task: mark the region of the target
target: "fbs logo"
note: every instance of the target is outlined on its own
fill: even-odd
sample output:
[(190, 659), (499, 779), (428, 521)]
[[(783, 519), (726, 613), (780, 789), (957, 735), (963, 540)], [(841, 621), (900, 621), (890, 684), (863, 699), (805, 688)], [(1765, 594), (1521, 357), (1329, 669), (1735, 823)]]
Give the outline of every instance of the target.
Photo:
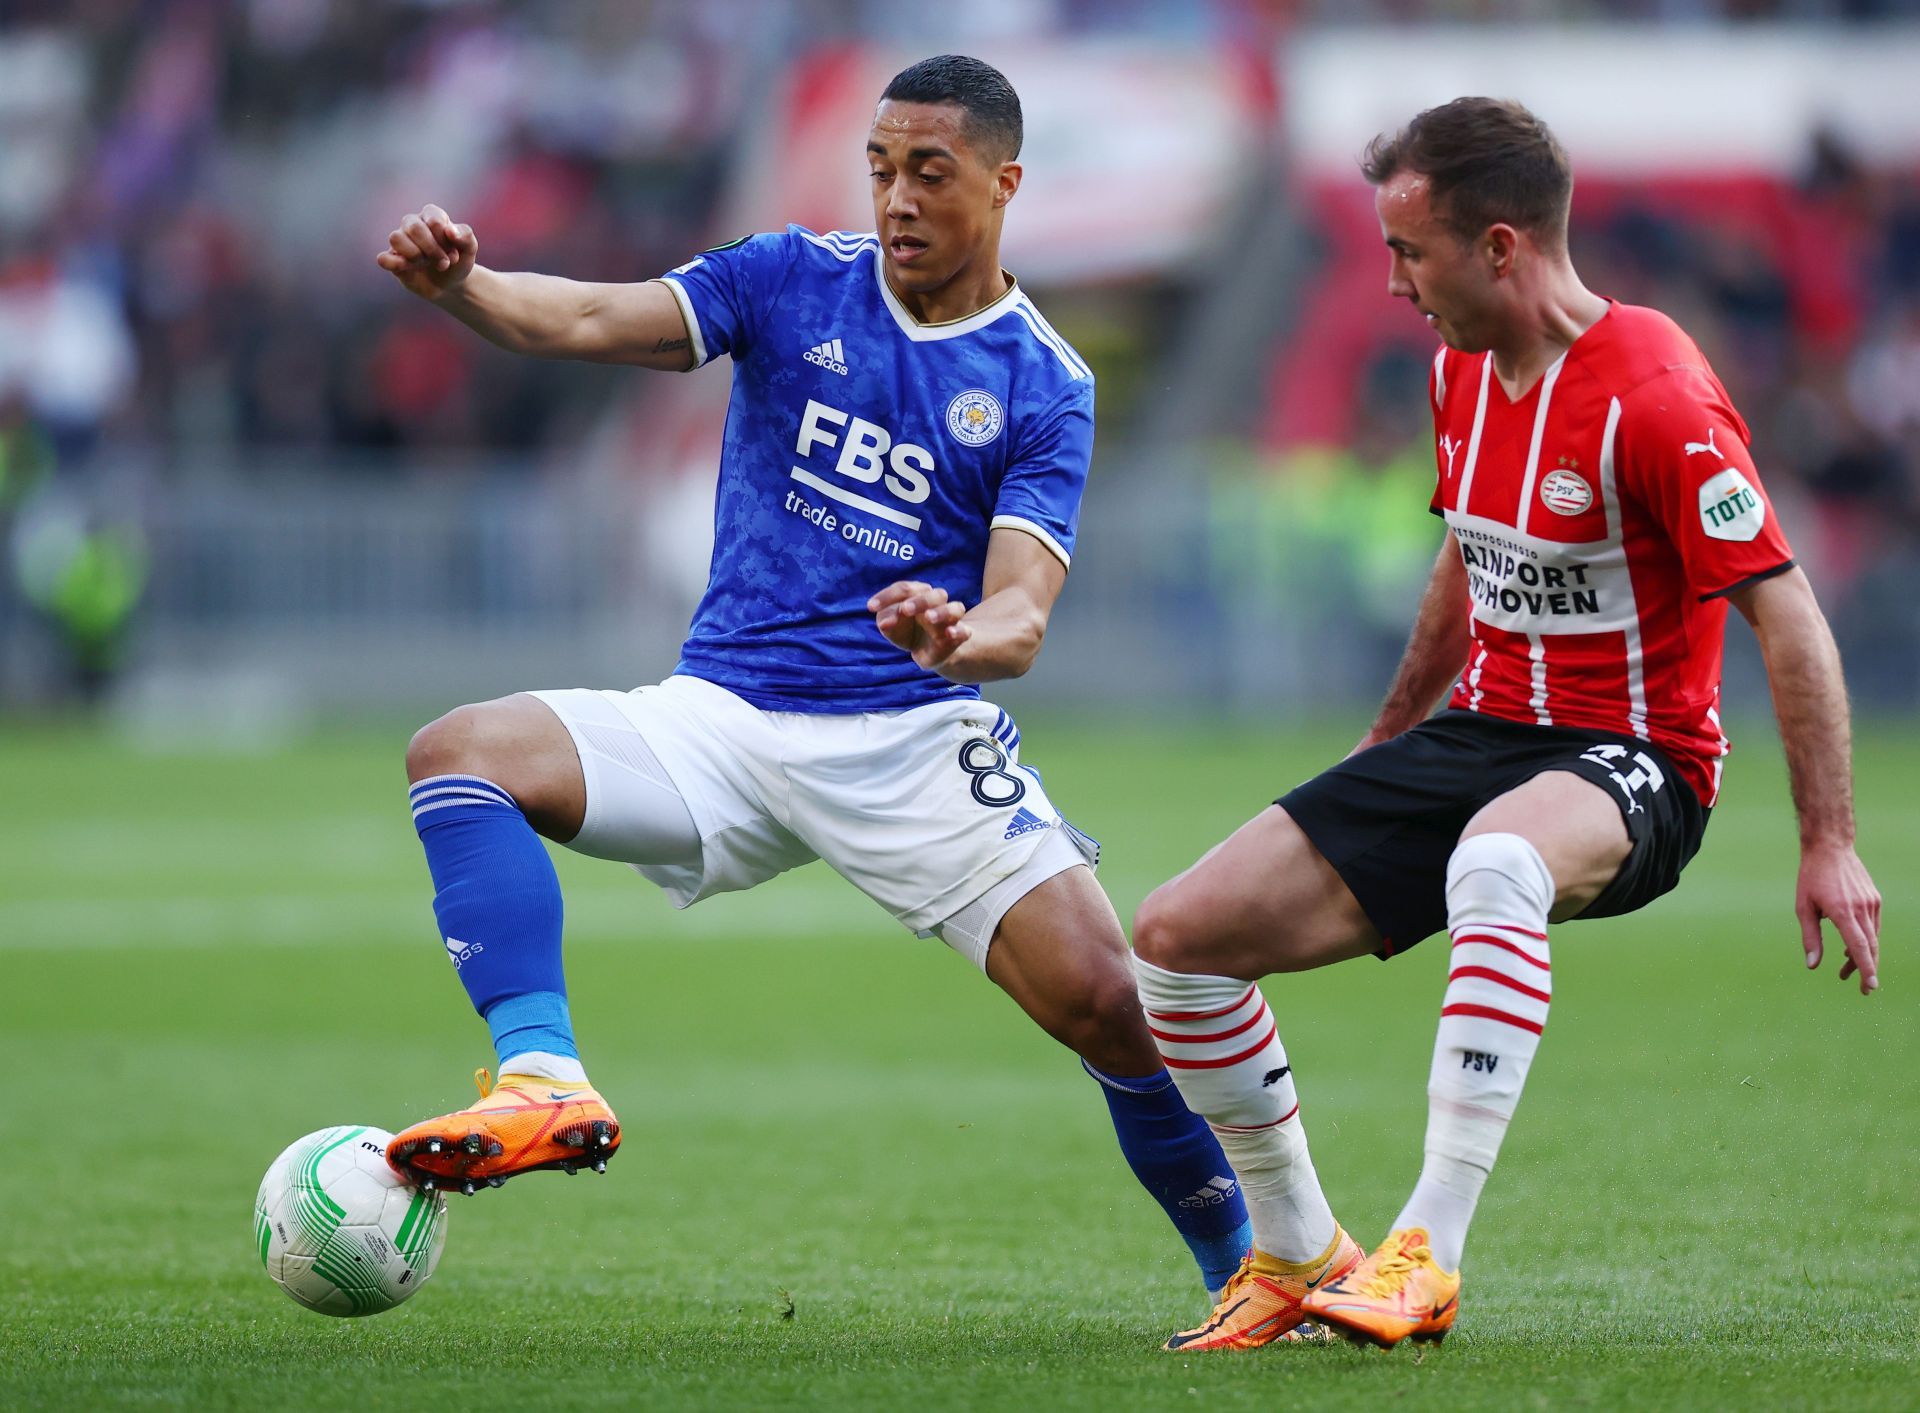
[[(922, 518), (903, 509), (900, 503), (916, 507), (929, 500), (934, 459), (924, 447), (897, 440), (886, 427), (810, 398), (803, 413), (794, 455), (810, 462), (818, 448), (838, 449), (831, 480), (806, 466), (793, 465), (790, 477), (838, 501), (913, 531), (920, 528)], [(890, 503), (851, 490), (843, 481), (889, 492), (896, 502)]]
[(450, 936), (445, 939), (445, 945), (450, 958), (457, 970), (474, 955), (481, 953), (484, 949), (481, 944), (464, 942)]
[(803, 355), (803, 360), (816, 366), (845, 377), (849, 372), (840, 338), (835, 338), (810, 348)]

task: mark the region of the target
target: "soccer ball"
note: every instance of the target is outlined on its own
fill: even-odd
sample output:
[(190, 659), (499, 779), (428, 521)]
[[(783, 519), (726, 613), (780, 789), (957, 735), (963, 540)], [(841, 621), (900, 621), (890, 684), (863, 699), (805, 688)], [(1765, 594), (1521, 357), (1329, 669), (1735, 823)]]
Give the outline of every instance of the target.
[(337, 1126), (302, 1137), (280, 1154), (265, 1174), (254, 1207), (254, 1245), (268, 1276), (294, 1300), (312, 1310), (332, 1316), (364, 1316), (391, 1309), (407, 1299), (434, 1274), (446, 1239), (445, 1197), (411, 1185), (390, 1169), (384, 1153), (393, 1135), (372, 1127)]

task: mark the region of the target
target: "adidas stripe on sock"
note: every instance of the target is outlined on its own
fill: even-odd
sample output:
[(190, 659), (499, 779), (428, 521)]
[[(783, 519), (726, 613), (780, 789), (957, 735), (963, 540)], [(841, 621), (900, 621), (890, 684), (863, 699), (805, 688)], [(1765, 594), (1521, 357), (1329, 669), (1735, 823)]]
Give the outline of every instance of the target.
[(408, 792), (413, 816), (435, 886), (434, 909), (446, 951), (475, 1007), (487, 1021), (500, 1063), (530, 1054), (577, 1061), (561, 959), (563, 906), (557, 876), (545, 847), (510, 794), (494, 782), (472, 775), (444, 775), (416, 782)]

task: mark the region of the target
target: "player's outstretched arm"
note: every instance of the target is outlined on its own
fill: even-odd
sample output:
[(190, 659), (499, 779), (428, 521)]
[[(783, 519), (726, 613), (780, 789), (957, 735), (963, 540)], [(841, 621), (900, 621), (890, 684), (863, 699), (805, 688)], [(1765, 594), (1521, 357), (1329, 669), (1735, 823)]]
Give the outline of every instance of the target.
[(1018, 529), (1002, 528), (991, 531), (983, 578), (982, 600), (970, 611), (942, 589), (917, 581), (898, 581), (872, 597), (867, 604), (881, 633), (923, 667), (961, 683), (980, 683), (1022, 676), (1032, 666), (1041, 646), (1053, 606), (1065, 582), (1066, 567), (1040, 540)]
[(1823, 955), (1822, 918), (1833, 922), (1843, 941), (1846, 958), (1839, 974), (1843, 980), (1857, 974), (1862, 995), (1876, 990), (1881, 897), (1855, 850), (1849, 709), (1838, 651), (1804, 572), (1795, 568), (1735, 591), (1730, 597), (1755, 630), (1764, 656), (1787, 763), (1800, 832), (1802, 856), (1795, 899), (1808, 968), (1818, 967)]
[(470, 226), (453, 222), (443, 209), (430, 204), (402, 220), (375, 261), (410, 292), (440, 307), (502, 348), (532, 356), (628, 364), (675, 372), (692, 367), (691, 341), (677, 302), (661, 281), (632, 284), (590, 283), (526, 272), (502, 273), (477, 264), (478, 240)]
[(1355, 748), (1356, 752), (1386, 740), (1425, 720), (1441, 697), (1451, 687), (1466, 663), (1470, 642), (1466, 571), (1454, 533), (1450, 529), (1444, 538), (1403, 656), (1377, 718)]

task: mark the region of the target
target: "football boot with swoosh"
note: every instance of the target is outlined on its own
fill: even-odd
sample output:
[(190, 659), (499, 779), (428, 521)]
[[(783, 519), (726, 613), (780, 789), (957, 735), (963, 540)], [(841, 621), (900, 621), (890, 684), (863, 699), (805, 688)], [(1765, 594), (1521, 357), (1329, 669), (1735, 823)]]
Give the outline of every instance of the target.
[(394, 1137), (387, 1150), (390, 1167), (422, 1187), (472, 1193), (484, 1186), (498, 1187), (510, 1178), (533, 1171), (556, 1170), (571, 1174), (584, 1166), (600, 1173), (621, 1145), (620, 1125), (602, 1096), (589, 1085), (526, 1075), (503, 1074), (495, 1084), (484, 1068), (474, 1074), (481, 1098), (470, 1107), (412, 1125)]
[(1244, 1256), (1239, 1270), (1229, 1281), (1208, 1320), (1199, 1327), (1172, 1335), (1163, 1348), (1180, 1352), (1257, 1348), (1278, 1341), (1291, 1342), (1320, 1339), (1320, 1330), (1302, 1327), (1305, 1299), (1318, 1288), (1346, 1274), (1359, 1264), (1365, 1254), (1344, 1230), (1338, 1227), (1327, 1251), (1313, 1261), (1292, 1265), (1278, 1262), (1256, 1251)]
[(1434, 1261), (1427, 1231), (1418, 1227), (1393, 1231), (1377, 1249), (1346, 1276), (1326, 1283), (1306, 1298), (1304, 1314), (1354, 1341), (1390, 1348), (1408, 1336), (1420, 1342), (1437, 1342), (1445, 1338), (1457, 1315), (1461, 1280), (1458, 1272), (1447, 1273)]

